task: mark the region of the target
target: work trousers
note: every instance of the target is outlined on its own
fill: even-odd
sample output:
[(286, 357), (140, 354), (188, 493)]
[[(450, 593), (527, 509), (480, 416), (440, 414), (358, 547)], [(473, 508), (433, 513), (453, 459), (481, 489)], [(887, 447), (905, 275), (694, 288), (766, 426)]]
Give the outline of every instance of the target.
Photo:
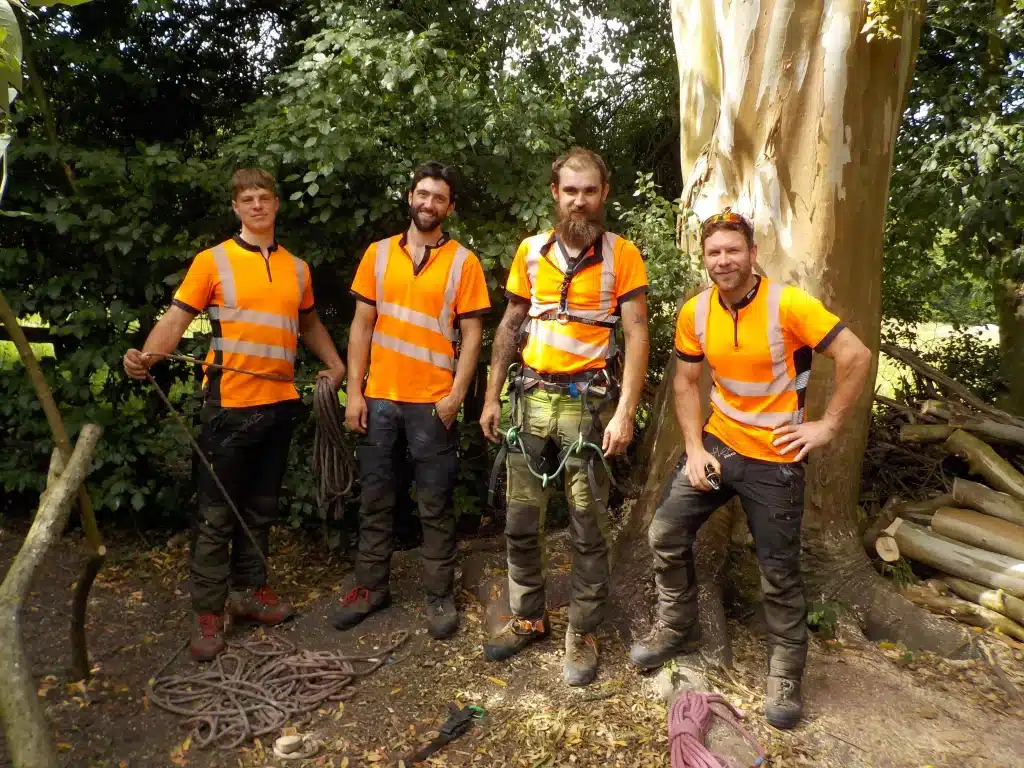
[[(606, 507), (609, 491), (609, 479), (598, 457), (593, 468), (597, 489), (592, 489), (587, 470), (588, 457), (584, 454), (567, 459), (564, 472), (564, 488), (568, 503), (572, 550), (569, 622), (578, 632), (591, 632), (603, 621), (608, 594), (609, 572), (609, 533)], [(545, 610), (543, 533), (548, 497), (542, 482), (528, 469), (526, 456), (511, 445), (507, 458), (507, 497), (506, 530), (510, 608), (515, 617), (538, 619)], [(524, 394), (521, 432), (530, 462), (537, 468), (547, 443), (552, 440), (563, 452), (583, 434), (585, 440), (600, 445), (604, 434), (594, 426), (592, 417), (578, 396), (545, 391), (537, 387)], [(601, 424), (607, 423), (614, 411), (614, 404), (603, 407)]]
[(446, 428), (431, 404), (406, 403), (367, 397), (368, 418), (367, 433), (360, 438), (357, 450), (360, 468), (361, 493), (359, 549), (356, 566), (357, 584), (376, 594), (387, 591), (390, 577), (390, 560), (394, 549), (393, 534), (396, 494), (395, 446), (401, 435), (405, 435), (413, 468), (413, 479), (423, 536), (421, 548), (425, 589), (428, 597), (438, 598), (450, 595), (453, 589), (456, 554), (455, 519), (452, 498), (458, 471), (458, 425)]
[(299, 407), (297, 401), (286, 401), (267, 405), (227, 409), (206, 402), (201, 411), (200, 446), (258, 544), (258, 549), (245, 532), (207, 469), (202, 466), (199, 476), (199, 514), (191, 549), (192, 603), (196, 613), (220, 613), (224, 608), (229, 589), (242, 589), (264, 585), (267, 577), (263, 559), (268, 556), (270, 527), (277, 517), (280, 491), (285, 473), (294, 420)]
[(693, 550), (698, 531), (716, 509), (739, 495), (754, 542), (760, 567), (765, 616), (770, 646), (770, 673), (798, 680), (804, 668), (807, 650), (806, 605), (800, 569), (800, 537), (804, 492), (804, 465), (797, 463), (775, 463), (751, 459), (736, 453), (715, 436), (704, 435), (704, 447), (721, 462), (721, 489), (708, 492), (700, 491), (690, 485), (685, 470), (685, 455), (680, 461), (649, 528), (649, 541), (653, 554), (658, 596), (659, 620), (667, 626), (683, 633), (691, 631), (698, 619), (697, 587)]

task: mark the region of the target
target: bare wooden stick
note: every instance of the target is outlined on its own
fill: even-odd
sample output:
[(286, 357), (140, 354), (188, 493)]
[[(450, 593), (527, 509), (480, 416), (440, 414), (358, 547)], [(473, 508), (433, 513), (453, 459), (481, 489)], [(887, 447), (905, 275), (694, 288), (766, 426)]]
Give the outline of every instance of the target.
[(937, 510), (930, 523), (932, 530), (946, 537), (990, 551), (1009, 556), (1018, 560), (1024, 560), (1024, 527), (971, 510), (944, 507)]
[(97, 425), (87, 424), (82, 428), (76, 446), (55, 486), (49, 489), (42, 500), (31, 527), (0, 588), (0, 690), (0, 714), (3, 720), (6, 746), (15, 768), (56, 768), (58, 760), (50, 726), (45, 717), (31, 674), (31, 665), (24, 651), (21, 636), (20, 618), (23, 605), (35, 572), (50, 548), (62, 532), (70, 513), (70, 502), (87, 475), (101, 430)]
[(955, 506), (967, 507), (997, 518), (1019, 525), (1024, 526), (1024, 502), (1008, 494), (993, 490), (987, 486), (960, 478), (956, 478), (953, 485), (952, 494)]
[(880, 347), (885, 354), (903, 363), (921, 375), (938, 384), (949, 393), (956, 396), (975, 409), (990, 416), (1000, 422), (1024, 428), (1024, 421), (1006, 412), (989, 405), (963, 385), (930, 366), (914, 353), (901, 347), (883, 342)]
[(892, 556), (891, 548), (895, 546), (897, 555), (929, 565), (946, 573), (993, 588), (1002, 589), (1015, 597), (1024, 598), (1024, 562), (964, 544), (941, 535), (921, 526), (897, 518), (876, 543), (876, 552), (885, 559)]
[(911, 601), (935, 613), (945, 615), (967, 624), (999, 632), (1024, 642), (1024, 627), (1002, 615), (978, 605), (958, 598), (940, 594), (925, 586), (910, 585), (903, 588), (902, 593)]
[[(90, 672), (85, 625), (88, 597), (91, 586), (105, 559), (106, 551), (97, 523), (90, 496), (84, 483), (77, 490), (80, 515), (86, 540), (93, 551), (76, 586), (73, 600), (70, 636), (72, 655), (72, 676), (78, 679), (88, 678)], [(33, 351), (18, 322), (16, 315), (0, 291), (0, 319), (17, 349), (41, 404), (57, 448), (66, 464), (71, 455), (71, 444), (55, 401)]]
[(928, 443), (945, 441), (955, 429), (947, 424), (905, 424), (900, 427), (899, 437), (901, 442), (908, 443)]
[(993, 590), (966, 580), (946, 575), (941, 579), (955, 595), (961, 598), (975, 603), (1004, 615), (1019, 623), (1024, 624), (1024, 600), (1008, 595), (1002, 590)]
[(1020, 499), (1024, 499), (1024, 476), (994, 450), (991, 446), (967, 432), (958, 429), (943, 443), (946, 450), (966, 460), (971, 468), (971, 472), (985, 478), (990, 486)]

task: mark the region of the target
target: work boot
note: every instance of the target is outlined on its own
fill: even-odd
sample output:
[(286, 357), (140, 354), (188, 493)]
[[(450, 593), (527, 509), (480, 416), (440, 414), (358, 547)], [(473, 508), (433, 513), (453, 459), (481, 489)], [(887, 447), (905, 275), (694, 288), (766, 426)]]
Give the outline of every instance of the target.
[(389, 591), (371, 593), (367, 588), (357, 586), (337, 602), (332, 612), (331, 621), (338, 630), (346, 630), (356, 626), (373, 613), (388, 607), (391, 603), (391, 595)]
[(512, 657), (528, 645), (539, 640), (546, 638), (550, 633), (550, 628), (546, 612), (540, 619), (532, 620), (516, 617), (512, 617), (499, 633), (488, 642), (484, 644), (485, 657), (491, 661), (500, 661)]
[(266, 585), (247, 589), (243, 591), (233, 591), (229, 597), (227, 609), (233, 620), (237, 622), (248, 622), (261, 624), (269, 626), (277, 625), (294, 617), (296, 613), (294, 606), (288, 602), (281, 601), (272, 588)]
[(190, 649), (193, 659), (200, 662), (211, 661), (226, 648), (224, 633), (224, 623), (223, 618), (220, 614), (210, 613), (205, 613), (197, 615), (197, 630), (191, 642)]
[(426, 612), (428, 623), (428, 632), (433, 639), (445, 639), (455, 633), (459, 622), (458, 615), (453, 596), (449, 594), (441, 598), (428, 596), (426, 600)]
[(644, 669), (654, 669), (681, 654), (693, 653), (700, 647), (699, 628), (695, 626), (689, 633), (680, 632), (657, 621), (648, 634), (632, 645), (630, 656), (635, 665)]
[(769, 675), (767, 682), (767, 693), (764, 710), (767, 722), (774, 727), (780, 729), (792, 729), (798, 724), (802, 714), (801, 691), (801, 680), (795, 680), (775, 675)]
[(570, 686), (585, 686), (591, 683), (596, 676), (598, 660), (598, 652), (596, 642), (591, 634), (578, 632), (569, 627), (566, 632), (564, 671), (564, 679)]

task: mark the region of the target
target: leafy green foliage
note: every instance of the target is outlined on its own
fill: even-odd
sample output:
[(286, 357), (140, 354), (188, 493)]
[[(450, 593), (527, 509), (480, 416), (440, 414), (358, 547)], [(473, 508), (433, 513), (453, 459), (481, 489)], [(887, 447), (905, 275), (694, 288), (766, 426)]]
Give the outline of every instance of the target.
[(652, 380), (659, 380), (673, 350), (676, 320), (681, 297), (698, 284), (700, 279), (688, 254), (677, 245), (677, 221), (684, 215), (681, 200), (669, 201), (660, 195), (652, 173), (638, 174), (633, 195), (636, 202), (629, 209), (616, 202), (614, 206), (622, 233), (638, 245), (645, 258), (645, 265), (650, 286), (648, 298), (650, 339), (651, 348), (648, 375)]

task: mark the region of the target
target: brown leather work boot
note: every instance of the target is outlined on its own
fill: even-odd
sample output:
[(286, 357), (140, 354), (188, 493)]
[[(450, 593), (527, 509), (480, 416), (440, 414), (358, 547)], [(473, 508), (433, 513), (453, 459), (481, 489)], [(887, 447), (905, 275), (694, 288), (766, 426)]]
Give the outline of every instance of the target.
[(499, 661), (507, 659), (515, 655), (529, 644), (548, 637), (550, 629), (546, 612), (540, 619), (531, 620), (512, 616), (499, 633), (484, 645), (485, 657), (491, 661)]
[(767, 681), (767, 693), (764, 710), (767, 722), (774, 727), (780, 729), (793, 729), (798, 723), (802, 714), (801, 689), (801, 681), (770, 674)]
[(596, 642), (591, 634), (578, 632), (571, 627), (567, 627), (565, 643), (564, 680), (571, 686), (587, 686), (595, 679), (598, 663), (598, 651)]
[(225, 649), (226, 645), (224, 637), (224, 624), (223, 617), (219, 614), (208, 613), (197, 615), (197, 631), (191, 642), (190, 649), (193, 659), (203, 662), (212, 660)]
[(265, 585), (256, 588), (252, 588), (239, 592), (232, 592), (228, 600), (227, 611), (236, 622), (246, 622), (257, 623), (269, 626), (276, 625), (294, 617), (296, 613), (294, 606), (289, 603), (280, 600), (273, 589)]

